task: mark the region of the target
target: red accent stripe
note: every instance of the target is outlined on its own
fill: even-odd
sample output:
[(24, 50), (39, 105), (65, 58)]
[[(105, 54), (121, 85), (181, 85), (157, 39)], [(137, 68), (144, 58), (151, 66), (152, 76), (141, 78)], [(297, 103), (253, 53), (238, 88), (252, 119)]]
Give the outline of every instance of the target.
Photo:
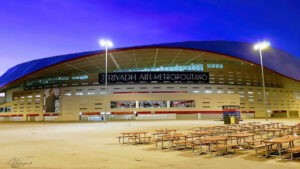
[(39, 116), (39, 114), (27, 114), (27, 116)]
[(151, 114), (151, 111), (145, 111), (143, 112), (137, 112), (137, 114)]
[(153, 91), (150, 93), (187, 93), (187, 91)]
[(48, 113), (43, 115), (44, 116), (59, 116), (59, 114), (57, 113), (52, 114)]
[(102, 113), (100, 112), (83, 112), (82, 115), (100, 115)]
[(12, 117), (22, 117), (24, 115), (22, 114), (17, 114), (13, 115), (9, 115)]
[(113, 94), (131, 94), (144, 93), (150, 93), (147, 91), (142, 91), (140, 92), (113, 92)]
[(111, 114), (134, 114), (134, 112), (111, 112)]
[(222, 111), (156, 111), (155, 114), (175, 114), (173, 113), (178, 114), (199, 114), (197, 113), (206, 114), (221, 114), (224, 112)]
[(9, 115), (0, 115), (0, 117), (9, 117)]

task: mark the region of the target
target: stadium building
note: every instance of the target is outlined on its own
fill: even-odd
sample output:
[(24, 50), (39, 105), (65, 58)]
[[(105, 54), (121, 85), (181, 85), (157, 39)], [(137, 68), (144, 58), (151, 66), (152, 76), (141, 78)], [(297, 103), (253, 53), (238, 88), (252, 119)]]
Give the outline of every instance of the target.
[[(0, 121), (87, 121), (112, 120), (119, 120), (134, 119), (139, 120), (158, 119), (192, 119), (221, 118), (224, 105), (230, 105), (240, 109), (243, 118), (260, 118), (265, 117), (265, 111), (269, 117), (299, 117), (300, 105), (300, 75), (299, 70), (300, 60), (294, 56), (281, 50), (270, 48), (263, 51), (265, 84), (266, 84), (266, 109), (264, 102), (259, 52), (252, 49), (254, 44), (243, 42), (221, 41), (193, 41), (189, 42), (179, 42), (110, 49), (108, 55), (108, 89), (107, 95), (104, 84), (105, 58), (105, 51), (94, 51), (63, 55), (45, 58), (31, 61), (17, 65), (11, 68), (0, 77), (0, 92), (5, 93), (0, 106)], [(107, 115), (105, 115), (105, 103), (107, 103)]]

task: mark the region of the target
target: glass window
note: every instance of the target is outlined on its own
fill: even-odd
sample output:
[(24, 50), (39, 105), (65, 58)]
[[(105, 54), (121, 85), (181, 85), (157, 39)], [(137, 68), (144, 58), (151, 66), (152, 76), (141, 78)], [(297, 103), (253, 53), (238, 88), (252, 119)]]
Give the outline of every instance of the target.
[(183, 66), (179, 66), (178, 69), (179, 67), (179, 71), (183, 71)]
[[(204, 69), (203, 64), (189, 64), (191, 65), (177, 66), (179, 65), (171, 66), (164, 66), (148, 68), (138, 68), (124, 69), (120, 69), (113, 71), (116, 72), (125, 72), (136, 71), (140, 72), (147, 71), (183, 71), (187, 70), (192, 71), (203, 71)], [(79, 79), (81, 80), (86, 79), (82, 76), (75, 76), (71, 78), (74, 79)], [(208, 64), (210, 68), (212, 64)], [(215, 63), (214, 65), (216, 65)], [(84, 76), (86, 76), (85, 74)]]
[(74, 94), (77, 96), (82, 96), (83, 94), (83, 92), (78, 92)]
[(5, 107), (5, 112), (11, 112), (11, 107)]
[(126, 108), (136, 108), (136, 101), (111, 101), (111, 107), (112, 109), (117, 108), (121, 108), (119, 109)]
[(170, 101), (170, 107), (183, 107), (181, 108), (190, 107), (195, 107), (195, 101), (193, 100), (176, 100), (174, 101)]
[(75, 80), (83, 80), (88, 79), (88, 75), (83, 75), (81, 76), (72, 76), (72, 79)]
[(167, 107), (166, 101), (139, 101), (139, 108), (163, 108)]

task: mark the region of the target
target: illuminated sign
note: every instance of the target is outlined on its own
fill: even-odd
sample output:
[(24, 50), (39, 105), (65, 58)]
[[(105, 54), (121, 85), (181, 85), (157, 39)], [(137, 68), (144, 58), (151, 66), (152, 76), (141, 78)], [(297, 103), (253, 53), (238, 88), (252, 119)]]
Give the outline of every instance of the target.
[[(108, 73), (108, 83), (133, 83), (131, 82), (138, 83), (142, 83), (146, 82), (147, 83), (154, 82), (158, 82), (162, 83), (164, 82), (168, 82), (197, 83), (209, 83), (209, 73), (207, 72), (120, 72), (116, 73)], [(99, 83), (105, 83), (105, 73), (100, 73), (99, 76)]]

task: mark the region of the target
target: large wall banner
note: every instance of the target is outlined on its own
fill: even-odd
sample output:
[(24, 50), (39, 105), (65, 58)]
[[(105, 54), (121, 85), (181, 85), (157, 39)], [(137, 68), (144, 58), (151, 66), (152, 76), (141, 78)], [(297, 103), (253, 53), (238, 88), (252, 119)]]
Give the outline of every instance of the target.
[(55, 113), (53, 112), (59, 113), (60, 107), (59, 101), (60, 97), (59, 88), (51, 88), (49, 89), (45, 89), (44, 92), (44, 107), (43, 109), (44, 113)]
[[(125, 83), (132, 82), (136, 83), (141, 82), (181, 82), (186, 83), (184, 82), (203, 83), (209, 83), (209, 73), (207, 72), (167, 72), (163, 71), (165, 72), (124, 72), (112, 73), (108, 73), (108, 83)], [(105, 83), (105, 73), (100, 73), (99, 76), (99, 83)]]

